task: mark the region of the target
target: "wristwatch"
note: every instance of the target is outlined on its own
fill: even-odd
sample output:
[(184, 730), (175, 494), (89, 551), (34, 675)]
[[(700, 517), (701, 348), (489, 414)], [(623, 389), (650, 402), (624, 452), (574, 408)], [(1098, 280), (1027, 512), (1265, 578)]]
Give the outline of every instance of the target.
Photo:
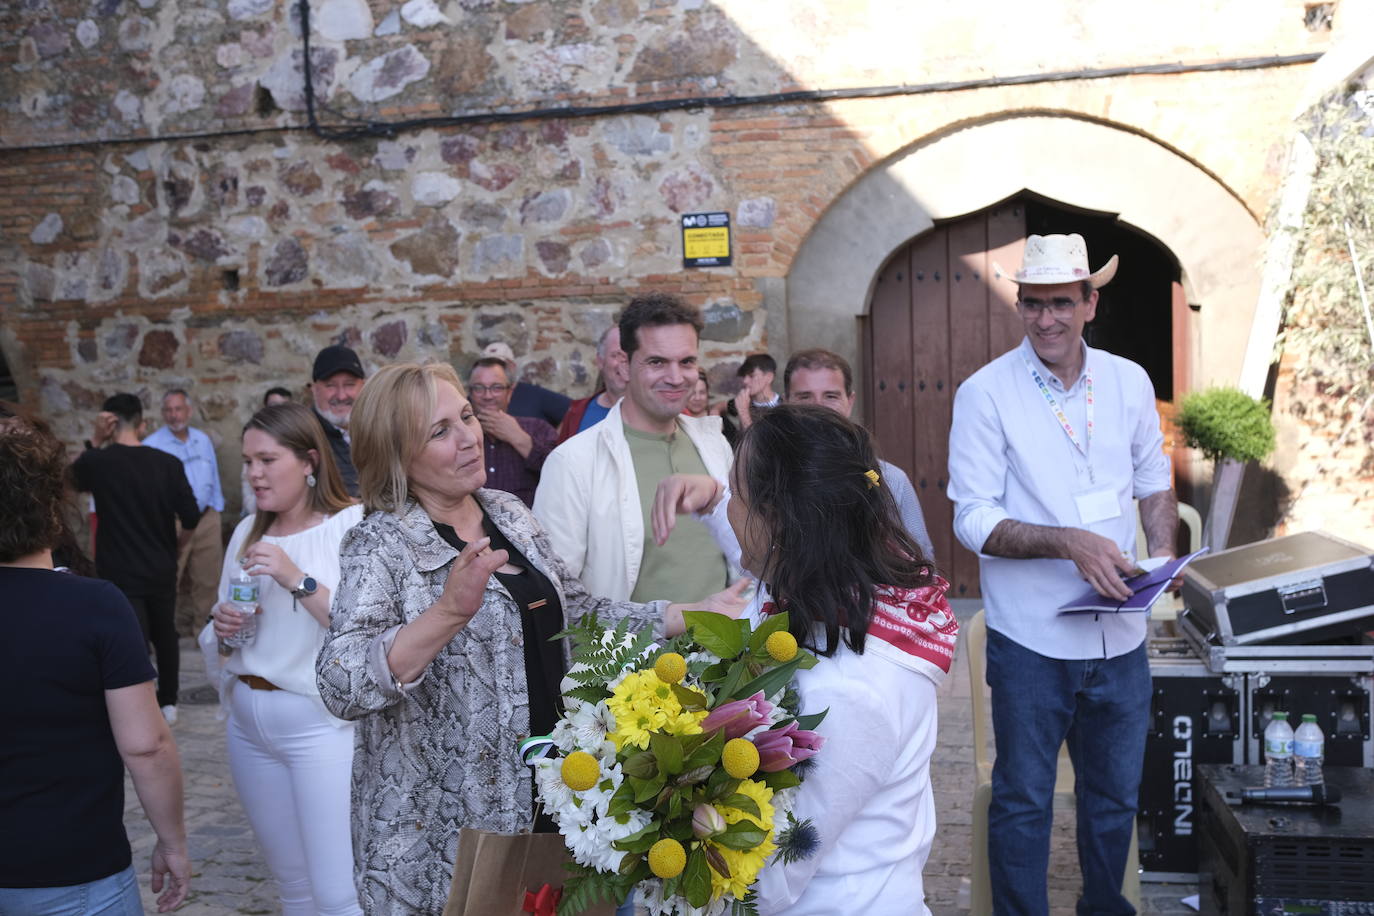
[(318, 584), (316, 580), (308, 575), (305, 575), (298, 586), (291, 590), (291, 595), (295, 598), (299, 599), (313, 595), (318, 589)]

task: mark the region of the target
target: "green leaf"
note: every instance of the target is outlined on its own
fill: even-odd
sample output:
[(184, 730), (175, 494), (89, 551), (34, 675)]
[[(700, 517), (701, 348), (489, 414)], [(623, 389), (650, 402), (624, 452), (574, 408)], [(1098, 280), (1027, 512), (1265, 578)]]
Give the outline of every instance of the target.
[(779, 690), (785, 688), (795, 674), (802, 661), (800, 653), (796, 658), (768, 671), (729, 694), (732, 699), (742, 699), (761, 691), (766, 698)]
[(799, 667), (803, 670), (808, 670), (815, 667), (818, 663), (817, 657), (812, 653), (808, 651), (799, 649), (798, 653)]
[(683, 795), (679, 792), (674, 792), (669, 799), (668, 804), (668, 817), (671, 819), (676, 819), (680, 817), (682, 813), (683, 803)]
[(649, 751), (640, 751), (629, 756), (622, 765), (622, 772), (627, 776), (635, 777), (644, 780), (653, 779), (658, 773), (658, 764), (654, 754)]
[(675, 684), (671, 686), (674, 694), (685, 710), (692, 711), (705, 709), (709, 699), (701, 692)]
[(767, 639), (772, 633), (786, 630), (788, 626), (788, 616), (786, 612), (771, 615), (763, 619), (750, 637), (749, 646), (752, 652), (756, 653), (764, 651), (764, 645)]
[(731, 825), (723, 832), (712, 837), (712, 841), (728, 848), (743, 851), (751, 850), (761, 844), (767, 836), (767, 832), (752, 821), (742, 820)]
[(655, 779), (641, 779), (627, 776), (625, 780), (632, 785), (634, 790), (634, 801), (638, 804), (642, 804), (657, 795), (662, 789), (662, 782)]
[(635, 807), (634, 794), (634, 788), (627, 778), (613, 795), (608, 806), (607, 816), (615, 817), (629, 813)]
[(614, 848), (622, 851), (635, 853), (646, 852), (660, 837), (661, 821), (655, 818), (641, 830), (612, 844)]
[(722, 679), (715, 695), (717, 699), (717, 705), (733, 698), (737, 698), (740, 685), (750, 678), (747, 659), (740, 659), (732, 663), (727, 675)]
[(703, 683), (712, 684), (716, 683), (726, 676), (729, 670), (730, 663), (727, 659), (710, 665), (703, 669), (699, 677)]
[(742, 781), (732, 777), (722, 768), (716, 770), (707, 782), (706, 794), (709, 800), (715, 801), (736, 793)]
[(715, 770), (715, 763), (689, 769), (687, 769), (676, 779), (677, 785), (687, 786), (699, 783), (707, 779)]
[(590, 704), (595, 704), (611, 695), (603, 686), (591, 685), (585, 685), (567, 691), (566, 696), (577, 699)]
[(705, 648), (724, 659), (732, 658), (740, 654), (743, 649), (743, 638), (735, 620), (724, 615), (711, 612), (689, 611), (683, 614), (685, 623), (692, 635), (693, 639)]
[(685, 845), (693, 839), (691, 821), (687, 819), (673, 819), (668, 823), (663, 832), (668, 837), (677, 840)]
[(651, 732), (650, 737), (650, 743), (653, 755), (657, 760), (658, 772), (665, 777), (675, 775), (682, 771), (684, 762), (682, 745), (677, 738), (671, 735), (659, 732)]
[(700, 845), (688, 855), (685, 869), (682, 875), (682, 893), (693, 907), (704, 907), (709, 900), (712, 884), (704, 851)]
[(714, 767), (720, 760), (725, 741), (723, 731), (718, 730), (711, 735), (709, 739), (685, 756), (682, 766), (684, 771), (691, 771), (701, 767), (710, 766)]
[(818, 727), (825, 718), (829, 711), (828, 709), (818, 713), (796, 717), (796, 721), (799, 729), (806, 730), (813, 730)]
[(756, 818), (762, 818), (761, 812), (755, 800), (746, 795), (737, 793), (722, 799), (719, 803), (720, 805), (737, 809), (742, 811)]
[(776, 792), (780, 790), (797, 786), (801, 784), (801, 779), (791, 770), (781, 770), (776, 772), (765, 774), (762, 780), (767, 786)]

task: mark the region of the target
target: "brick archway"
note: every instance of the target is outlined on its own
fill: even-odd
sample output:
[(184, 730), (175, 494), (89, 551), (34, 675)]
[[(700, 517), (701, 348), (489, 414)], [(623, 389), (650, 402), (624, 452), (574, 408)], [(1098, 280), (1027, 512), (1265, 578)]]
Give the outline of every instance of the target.
[(800, 247), (787, 276), (787, 349), (821, 345), (836, 349), (853, 362), (860, 377), (864, 375), (858, 319), (865, 314), (879, 270), (894, 252), (941, 221), (967, 215), (1026, 190), (1086, 210), (1111, 213), (1156, 239), (1178, 257), (1187, 300), (1199, 307), (1185, 331), (1196, 385), (1236, 383), (1249, 336), (1236, 330), (1250, 327), (1260, 287), (1259, 264), (1265, 235), (1257, 220), (1233, 193), (1203, 168), (1172, 149), (1134, 131), (1077, 116), (1017, 113), (949, 130), (917, 144), (875, 166), (832, 203)]

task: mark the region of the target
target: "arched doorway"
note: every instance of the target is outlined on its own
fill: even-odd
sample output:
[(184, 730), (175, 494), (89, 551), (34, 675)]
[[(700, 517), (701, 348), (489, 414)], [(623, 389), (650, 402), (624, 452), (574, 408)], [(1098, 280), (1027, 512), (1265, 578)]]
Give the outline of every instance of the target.
[(1025, 191), (1005, 201), (970, 215), (942, 221), (898, 250), (877, 273), (865, 325), (864, 379), (869, 421), (885, 459), (907, 471), (922, 503), (938, 559), (956, 597), (979, 596), (977, 559), (952, 536), (953, 507), (946, 496), (948, 437), (954, 391), (971, 373), (1021, 341), (1024, 329), (1014, 307), (1015, 285), (997, 276), (995, 264), (1011, 273), (1019, 265), (1026, 235), (1077, 232), (1085, 236), (1094, 268), (1115, 252), (1122, 262), (1115, 280), (1102, 290), (1097, 317), (1085, 332), (1088, 343), (1138, 362), (1150, 373), (1163, 414), (1168, 416), (1175, 392), (1187, 391), (1186, 305), (1178, 260), (1160, 243), (1108, 214), (1077, 209)]

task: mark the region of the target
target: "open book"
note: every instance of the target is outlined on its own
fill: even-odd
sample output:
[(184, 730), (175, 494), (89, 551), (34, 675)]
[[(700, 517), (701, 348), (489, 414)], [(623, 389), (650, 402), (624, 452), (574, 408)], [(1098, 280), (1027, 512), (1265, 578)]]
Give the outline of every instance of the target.
[(1085, 592), (1058, 608), (1059, 614), (1147, 612), (1168, 588), (1170, 582), (1194, 559), (1209, 549), (1205, 547), (1193, 553), (1173, 560), (1153, 558), (1142, 561), (1140, 565), (1147, 571), (1133, 577), (1125, 579), (1124, 583), (1133, 593), (1125, 602), (1100, 595), (1096, 590), (1090, 587)]

